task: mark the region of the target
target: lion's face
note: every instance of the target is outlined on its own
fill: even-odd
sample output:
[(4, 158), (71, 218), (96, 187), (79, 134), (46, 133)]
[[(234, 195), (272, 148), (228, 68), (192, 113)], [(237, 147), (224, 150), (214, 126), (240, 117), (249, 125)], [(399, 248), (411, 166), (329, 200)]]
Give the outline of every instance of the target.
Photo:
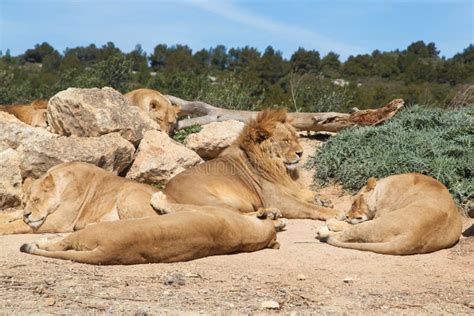
[(60, 200), (53, 178), (49, 173), (41, 178), (33, 182), (29, 188), (25, 191), (24, 206), (24, 210), (23, 219), (25, 223), (35, 229), (41, 226), (49, 214), (53, 213), (60, 206)]
[(36, 127), (47, 127), (47, 114), (46, 110), (42, 109), (40, 110), (35, 110), (31, 116), (31, 126)]
[(282, 161), (288, 170), (292, 170), (296, 168), (303, 154), (303, 149), (299, 142), (295, 129), (288, 123), (277, 123), (276, 127), (271, 137), (268, 138), (262, 145), (270, 147), (270, 152), (273, 158), (277, 159)]
[(171, 105), (163, 105), (162, 103), (154, 102), (150, 103), (149, 113), (150, 117), (154, 120), (159, 124), (162, 131), (168, 133), (173, 129), (175, 122), (176, 124), (178, 114), (180, 110), (179, 108)]
[(368, 204), (372, 204), (369, 202), (374, 200), (375, 188), (376, 182), (375, 178), (369, 178), (367, 185), (362, 188), (357, 195), (353, 198), (353, 202), (351, 208), (346, 214), (346, 221), (352, 224), (357, 224), (374, 218), (375, 214), (375, 207), (372, 207)]
[(369, 211), (367, 203), (366, 203), (363, 195), (362, 194), (358, 194), (354, 199), (351, 208), (346, 214), (346, 221), (352, 224), (357, 224), (368, 220), (369, 218)]

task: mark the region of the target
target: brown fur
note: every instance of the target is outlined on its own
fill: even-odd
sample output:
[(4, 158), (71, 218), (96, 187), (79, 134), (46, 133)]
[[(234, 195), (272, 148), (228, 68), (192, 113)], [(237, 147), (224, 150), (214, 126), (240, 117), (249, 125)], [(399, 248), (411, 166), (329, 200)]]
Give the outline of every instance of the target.
[(105, 265), (118, 264), (164, 263), (192, 260), (207, 256), (240, 252), (250, 252), (268, 248), (278, 248), (280, 244), (276, 243), (276, 233), (270, 220), (261, 220), (262, 214), (255, 214), (241, 215), (230, 210), (222, 209), (214, 210), (208, 207), (196, 211), (191, 205), (187, 211), (161, 216), (155, 216), (138, 219), (131, 219), (97, 224), (89, 226), (82, 230), (71, 234), (66, 237), (53, 240), (41, 240), (35, 243), (25, 244), (19, 249), (23, 252), (48, 257), (62, 259), (91, 264)]
[(262, 208), (269, 208), (276, 207), (281, 210), (283, 217), (292, 218), (326, 219), (341, 216), (340, 212), (313, 204), (314, 194), (308, 190), (299, 182), (297, 165), (303, 152), (302, 148), (298, 141), (296, 132), (288, 120), (285, 110), (265, 110), (247, 123), (237, 140), (218, 157), (180, 173), (169, 181), (165, 188), (165, 193), (169, 201), (182, 204), (209, 205), (229, 208), (243, 212), (252, 212)]
[(26, 233), (49, 233), (68, 232), (81, 229), (89, 224), (104, 221), (110, 221), (128, 218), (135, 218), (153, 215), (157, 214), (150, 205), (151, 196), (156, 190), (150, 186), (119, 177), (109, 172), (90, 164), (79, 162), (72, 162), (58, 165), (52, 168), (40, 178), (30, 183), (25, 182), (26, 191), (23, 200), (25, 208), (14, 213), (6, 214), (0, 214), (0, 235)]
[(458, 241), (462, 230), (462, 224), (460, 215), (450, 194), (444, 185), (432, 178), (421, 174), (412, 173), (391, 176), (375, 182), (374, 178), (369, 179), (368, 183), (354, 198), (353, 204), (346, 216), (346, 220), (354, 226), (344, 222), (330, 221), (319, 230), (317, 237), (332, 245), (339, 247), (370, 251), (385, 254), (401, 255), (427, 253), (450, 247)]
[(156, 90), (146, 89), (136, 89), (124, 95), (125, 98), (131, 105), (139, 107), (150, 115), (152, 119), (156, 121), (164, 132), (171, 133), (177, 120), (177, 115), (180, 111), (180, 108), (173, 106), (169, 99), (168, 99)]
[(41, 100), (37, 100), (29, 104), (3, 105), (0, 106), (0, 111), (6, 112), (13, 115), (21, 121), (29, 125), (36, 127), (47, 127), (47, 119), (46, 115), (47, 101)]

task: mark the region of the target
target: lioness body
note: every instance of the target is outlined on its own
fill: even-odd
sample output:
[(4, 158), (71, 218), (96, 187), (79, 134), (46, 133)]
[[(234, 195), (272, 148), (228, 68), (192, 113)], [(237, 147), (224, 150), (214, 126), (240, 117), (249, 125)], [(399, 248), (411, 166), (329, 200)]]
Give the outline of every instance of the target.
[(22, 246), (21, 251), (37, 255), (74, 261), (91, 264), (99, 264), (103, 265), (120, 264), (162, 263), (186, 261), (213, 255), (255, 251), (266, 248), (277, 248), (276, 233), (271, 221), (259, 219), (256, 215), (241, 215), (229, 210), (213, 210), (203, 209), (198, 211), (192, 210), (170, 214), (139, 219), (131, 219), (92, 225), (58, 240), (48, 240)]
[(25, 123), (34, 127), (47, 127), (47, 122), (46, 115), (47, 101), (37, 100), (29, 104), (5, 105), (0, 105), (0, 111), (6, 112), (13, 115), (21, 121)]
[(81, 229), (89, 224), (104, 221), (110, 221), (128, 218), (136, 218), (155, 215), (156, 213), (150, 205), (151, 194), (158, 191), (150, 186), (119, 177), (94, 165), (80, 162), (62, 163), (52, 168), (44, 175), (31, 183), (30, 187), (26, 190), (24, 198), (24, 210), (10, 215), (6, 214), (0, 217), (0, 234), (31, 233), (60, 232), (68, 232)]
[(375, 252), (385, 254), (401, 255), (427, 253), (452, 246), (458, 241), (462, 230), (462, 222), (454, 201), (445, 186), (433, 178), (421, 174), (411, 173), (387, 177), (376, 182), (373, 178), (359, 193), (354, 199), (353, 207), (347, 214), (347, 220), (355, 225), (342, 222), (329, 222), (327, 227), (319, 231), (319, 238), (334, 246)]
[(148, 113), (151, 117), (154, 120), (158, 123), (163, 131), (168, 133), (171, 132), (177, 120), (177, 113), (179, 112), (179, 108), (173, 106), (169, 99), (168, 99), (156, 90), (148, 89), (137, 89), (123, 95), (130, 105), (136, 106)]
[(169, 201), (177, 203), (201, 205), (211, 205), (230, 208), (243, 212), (252, 212), (262, 208), (270, 208), (275, 207), (281, 210), (283, 217), (292, 218), (326, 219), (340, 216), (340, 212), (313, 204), (314, 194), (305, 188), (298, 180), (298, 171), (296, 167), (301, 157), (303, 151), (298, 141), (295, 130), (287, 120), (286, 111), (280, 110), (267, 110), (258, 114), (257, 118), (249, 121), (244, 128), (238, 139), (215, 159), (211, 160), (180, 173), (169, 181), (164, 191)]

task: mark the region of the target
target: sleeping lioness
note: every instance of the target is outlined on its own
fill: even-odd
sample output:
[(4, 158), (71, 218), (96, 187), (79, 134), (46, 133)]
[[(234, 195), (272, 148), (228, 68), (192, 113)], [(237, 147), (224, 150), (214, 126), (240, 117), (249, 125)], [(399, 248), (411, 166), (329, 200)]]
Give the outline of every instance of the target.
[(167, 215), (100, 223), (88, 226), (83, 230), (72, 233), (66, 237), (52, 240), (43, 239), (35, 243), (21, 245), (20, 251), (36, 255), (91, 264), (109, 265), (114, 264), (165, 263), (191, 260), (212, 255), (257, 251), (266, 248), (279, 248), (274, 227), (271, 221), (263, 218), (274, 219), (282, 214), (260, 212), (242, 215), (227, 209), (220, 209), (216, 210), (209, 207), (189, 206), (188, 210)]
[(156, 215), (156, 213), (150, 205), (151, 195), (158, 191), (150, 186), (119, 177), (112, 173), (90, 164), (81, 162), (62, 163), (52, 168), (40, 178), (32, 182), (26, 190), (23, 200), (24, 205), (23, 209), (13, 213), (0, 214), (0, 234), (43, 233), (68, 232), (81, 229), (89, 224), (104, 221), (112, 221), (127, 218), (135, 218)]
[(36, 100), (29, 104), (0, 105), (0, 111), (6, 112), (13, 115), (21, 121), (34, 127), (47, 127), (47, 114), (46, 116), (47, 101), (41, 100)]
[(390, 176), (378, 181), (373, 178), (369, 179), (367, 184), (355, 197), (351, 208), (346, 215), (346, 222), (330, 221), (317, 232), (317, 238), (334, 246), (375, 252), (385, 254), (402, 255), (428, 253), (452, 246), (459, 240), (462, 229), (461, 217), (449, 192), (444, 185), (431, 177), (415, 173)]
[(180, 107), (173, 106), (169, 99), (164, 96), (158, 91), (150, 89), (137, 89), (127, 93), (124, 96), (130, 105), (136, 106), (149, 114), (152, 119), (156, 121), (164, 132), (171, 133), (177, 120), (177, 115), (180, 111)]

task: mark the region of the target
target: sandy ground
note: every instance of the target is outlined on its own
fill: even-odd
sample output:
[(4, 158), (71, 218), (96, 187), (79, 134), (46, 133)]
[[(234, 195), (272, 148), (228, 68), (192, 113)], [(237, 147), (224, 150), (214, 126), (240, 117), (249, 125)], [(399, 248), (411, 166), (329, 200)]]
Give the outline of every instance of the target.
[[(0, 314), (49, 314), (122, 313), (139, 315), (165, 313), (176, 314), (184, 312), (212, 314), (226, 313), (311, 312), (330, 314), (474, 314), (474, 237), (463, 237), (455, 247), (430, 254), (409, 256), (387, 256), (332, 247), (314, 240), (316, 228), (323, 222), (306, 220), (291, 220), (286, 231), (278, 234), (281, 249), (224, 256), (215, 256), (184, 263), (168, 264), (153, 264), (130, 266), (92, 266), (28, 255), (18, 252), (22, 243), (34, 241), (39, 235), (22, 235), (0, 236)], [(334, 197), (336, 207), (348, 206), (349, 196), (340, 196), (338, 188), (330, 188), (324, 191)], [(269, 300), (279, 305), (278, 309), (270, 309), (263, 307)], [(465, 219), (465, 229), (474, 225), (474, 219)], [(310, 147), (315, 143), (303, 139), (303, 146)]]

